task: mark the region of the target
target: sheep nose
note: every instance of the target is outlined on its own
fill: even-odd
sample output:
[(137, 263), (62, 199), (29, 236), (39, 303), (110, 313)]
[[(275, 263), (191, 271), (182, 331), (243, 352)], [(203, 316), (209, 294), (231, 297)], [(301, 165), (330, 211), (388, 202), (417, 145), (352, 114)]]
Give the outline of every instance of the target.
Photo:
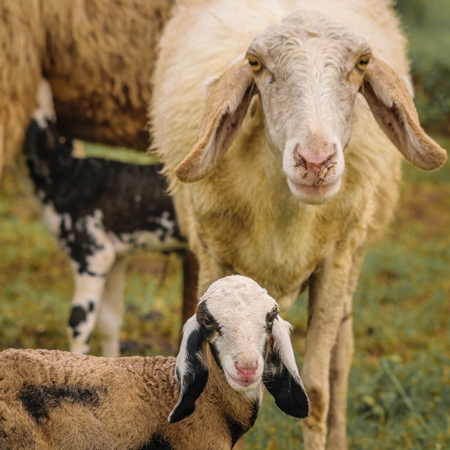
[(258, 364), (257, 363), (251, 364), (246, 364), (242, 365), (237, 362), (235, 362), (235, 367), (237, 371), (240, 375), (248, 377), (251, 376), (255, 375), (256, 372), (258, 368)]
[(318, 174), (336, 158), (337, 152), (336, 144), (324, 144), (318, 152), (308, 147), (302, 148), (299, 144), (295, 147), (293, 156), (295, 165), (297, 167), (303, 167), (308, 172), (310, 171)]

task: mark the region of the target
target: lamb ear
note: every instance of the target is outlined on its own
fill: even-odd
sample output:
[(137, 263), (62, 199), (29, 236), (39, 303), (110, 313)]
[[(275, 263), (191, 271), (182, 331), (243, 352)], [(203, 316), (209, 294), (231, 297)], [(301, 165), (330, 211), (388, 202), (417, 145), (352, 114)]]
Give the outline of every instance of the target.
[(252, 73), (247, 60), (239, 60), (228, 67), (225, 72), (210, 85), (204, 112), (199, 129), (197, 144), (194, 148), (175, 169), (176, 176), (183, 182), (193, 182), (201, 179), (210, 174), (217, 166), (231, 144), (246, 113), (252, 97), (256, 92)]
[(447, 158), (446, 152), (424, 132), (420, 125), (418, 115), (414, 105), (412, 97), (404, 80), (385, 62), (373, 57), (369, 63), (364, 78), (362, 91), (378, 123), (389, 138), (409, 162), (424, 170), (432, 170), (438, 168), (444, 164)]
[(290, 324), (277, 316), (273, 324), (272, 333), (273, 342), (269, 346), (266, 358), (263, 380), (268, 392), (274, 397), (276, 405), (285, 413), (296, 418), (304, 418), (308, 416), (310, 411), (309, 400), (300, 377), (296, 363), (289, 335), (291, 328)]
[(183, 336), (176, 362), (175, 369), (180, 391), (178, 401), (168, 417), (169, 423), (175, 423), (183, 419), (193, 413), (195, 409), (195, 402), (203, 390), (206, 384), (208, 376), (208, 370), (203, 348), (204, 337), (197, 321), (196, 315), (193, 315), (186, 323), (183, 328)]

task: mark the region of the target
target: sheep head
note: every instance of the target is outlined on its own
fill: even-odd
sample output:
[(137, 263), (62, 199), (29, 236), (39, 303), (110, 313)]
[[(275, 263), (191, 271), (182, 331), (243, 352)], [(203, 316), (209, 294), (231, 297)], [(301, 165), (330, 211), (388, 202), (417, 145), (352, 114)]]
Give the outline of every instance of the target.
[(316, 12), (298, 11), (280, 23), (269, 27), (254, 39), (247, 51), (245, 58), (232, 63), (223, 74), (211, 83), (199, 132), (198, 144), (176, 168), (176, 176), (183, 182), (197, 181), (212, 172), (233, 142), (254, 95), (258, 94), (261, 102), (268, 145), (279, 160), (292, 193), (305, 203), (318, 204), (328, 201), (339, 191), (345, 167), (344, 151), (350, 139), (353, 113), (358, 91), (364, 95), (379, 125), (398, 149), (411, 163), (424, 170), (432, 170), (441, 166), (446, 161), (446, 153), (421, 128), (407, 82), (387, 64), (373, 55), (369, 44), (364, 37)]
[(224, 373), (224, 380), (231, 388), (245, 396), (260, 403), (262, 382), (274, 397), (279, 408), (287, 414), (301, 419), (309, 414), (309, 402), (298, 372), (289, 336), (291, 325), (278, 316), (278, 304), (256, 282), (243, 276), (236, 275), (223, 278), (212, 284), (202, 298), (197, 308), (197, 313), (186, 322), (183, 331), (183, 338), (176, 363), (176, 375), (180, 388), (179, 400), (168, 418), (172, 424), (191, 414), (195, 408), (195, 402), (205, 387), (208, 376), (206, 349), (208, 345), (215, 364)]

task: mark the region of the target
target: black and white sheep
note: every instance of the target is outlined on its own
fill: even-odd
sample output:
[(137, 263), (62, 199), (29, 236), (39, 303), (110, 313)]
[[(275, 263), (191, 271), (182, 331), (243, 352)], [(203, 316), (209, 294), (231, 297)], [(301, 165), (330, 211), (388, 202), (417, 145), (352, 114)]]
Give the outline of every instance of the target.
[(53, 449), (76, 450), (144, 450), (224, 450), (233, 448), (237, 440), (254, 425), (261, 403), (263, 384), (273, 396), (278, 407), (287, 414), (299, 418), (305, 418), (309, 412), (309, 402), (299, 375), (289, 337), (291, 325), (279, 317), (277, 303), (254, 281), (241, 276), (229, 276), (212, 284), (199, 303), (196, 314), (185, 323), (181, 347), (177, 358), (151, 357), (104, 358), (57, 351), (35, 350), (7, 350), (0, 353), (0, 449), (5, 450)]
[(303, 422), (305, 449), (346, 449), (346, 395), (353, 348), (352, 321), (352, 298), (365, 252), (391, 222), (398, 196), (402, 156), (419, 168), (432, 171), (446, 162), (446, 152), (421, 129), (413, 101), (404, 38), (390, 0), (179, 0), (161, 38), (150, 111), (154, 142), (170, 182), (181, 227), (198, 258), (200, 295), (213, 280), (235, 272), (253, 278), (284, 306), (296, 299), (301, 288), (309, 287), (309, 318), (302, 378), (311, 401), (312, 414)]
[(97, 322), (101, 338), (103, 356), (119, 357), (119, 334), (122, 321), (125, 274), (128, 254), (143, 249), (162, 252), (179, 251), (184, 259), (184, 276), (186, 285), (195, 284), (192, 288), (184, 290), (184, 303), (196, 303), (196, 262), (188, 252), (186, 243), (179, 231), (172, 200), (166, 193), (166, 179), (159, 173), (162, 165), (137, 165), (95, 158), (80, 159), (73, 156), (73, 141), (62, 137), (57, 128), (50, 89), (46, 82), (41, 83), (39, 106), (27, 131), (24, 152), (33, 188), (41, 204), (43, 222), (69, 257), (74, 274), (75, 286), (68, 331), (71, 351), (78, 353), (89, 353), (88, 341)]

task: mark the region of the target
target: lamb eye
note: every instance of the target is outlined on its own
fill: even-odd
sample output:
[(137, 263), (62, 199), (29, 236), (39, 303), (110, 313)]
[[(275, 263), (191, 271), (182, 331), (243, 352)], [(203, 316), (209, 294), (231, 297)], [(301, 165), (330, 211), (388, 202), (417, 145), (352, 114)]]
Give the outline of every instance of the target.
[(258, 72), (262, 70), (263, 69), (263, 65), (260, 59), (253, 55), (247, 55), (247, 58), (252, 71), (254, 72)]
[(206, 319), (204, 319), (202, 323), (203, 326), (206, 330), (211, 331), (215, 328), (214, 327), (213, 323)]
[(365, 70), (370, 60), (370, 55), (363, 55), (359, 60), (356, 66), (359, 70)]
[(278, 314), (278, 310), (276, 310), (271, 312), (266, 315), (266, 326), (268, 330), (271, 330), (274, 322)]

